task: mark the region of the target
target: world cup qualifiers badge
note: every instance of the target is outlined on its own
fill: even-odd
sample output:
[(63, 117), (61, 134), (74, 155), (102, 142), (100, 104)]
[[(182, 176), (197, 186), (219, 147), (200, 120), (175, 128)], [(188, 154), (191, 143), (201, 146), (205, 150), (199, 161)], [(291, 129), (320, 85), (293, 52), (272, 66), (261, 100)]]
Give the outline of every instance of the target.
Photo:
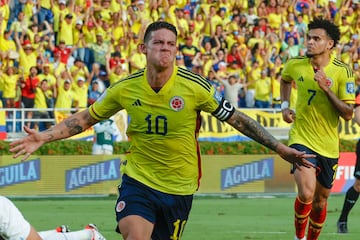
[(355, 93), (355, 89), (354, 82), (347, 82), (346, 85), (346, 90), (348, 94), (352, 94)]
[(183, 98), (178, 96), (174, 96), (174, 97), (170, 99), (170, 107), (175, 111), (179, 111), (183, 109), (184, 107), (184, 100)]

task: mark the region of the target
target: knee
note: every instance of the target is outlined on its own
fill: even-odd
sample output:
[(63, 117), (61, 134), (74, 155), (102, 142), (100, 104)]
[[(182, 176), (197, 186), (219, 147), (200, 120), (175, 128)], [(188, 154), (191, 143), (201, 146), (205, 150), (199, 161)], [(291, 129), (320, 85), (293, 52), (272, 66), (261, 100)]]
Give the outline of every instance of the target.
[(324, 208), (325, 210), (327, 205), (326, 202), (325, 203), (319, 202), (320, 203), (316, 202), (313, 202), (312, 207), (312, 209), (316, 212), (321, 212)]
[(320, 198), (315, 198), (312, 205), (313, 210), (316, 210), (314, 211), (319, 212), (323, 210), (324, 209), (326, 209), (327, 205), (327, 197), (318, 197)]
[(311, 189), (308, 189), (304, 190), (298, 193), (299, 198), (302, 202), (307, 203), (312, 202), (314, 199), (314, 193)]

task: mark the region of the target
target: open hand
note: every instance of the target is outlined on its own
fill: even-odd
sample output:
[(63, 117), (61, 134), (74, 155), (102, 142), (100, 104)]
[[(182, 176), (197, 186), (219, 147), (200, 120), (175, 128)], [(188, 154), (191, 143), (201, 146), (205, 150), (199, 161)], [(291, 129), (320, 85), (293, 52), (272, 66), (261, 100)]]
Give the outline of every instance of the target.
[(28, 128), (30, 127), (25, 126), (24, 129), (25, 131), (28, 135), (23, 138), (14, 141), (10, 143), (10, 147), (9, 151), (13, 153), (14, 153), (13, 158), (16, 158), (22, 155), (23, 155), (22, 161), (26, 160), (26, 159), (42, 145), (43, 145), (44, 141), (42, 141), (40, 137), (40, 133), (33, 129)]
[(283, 159), (292, 164), (298, 169), (301, 171), (301, 166), (308, 167), (306, 168), (311, 168), (315, 167), (315, 165), (306, 159), (313, 158), (317, 157), (316, 156), (315, 154), (309, 154), (305, 152), (302, 152), (290, 147), (286, 146), (282, 144), (282, 146), (279, 146), (278, 150), (279, 154)]

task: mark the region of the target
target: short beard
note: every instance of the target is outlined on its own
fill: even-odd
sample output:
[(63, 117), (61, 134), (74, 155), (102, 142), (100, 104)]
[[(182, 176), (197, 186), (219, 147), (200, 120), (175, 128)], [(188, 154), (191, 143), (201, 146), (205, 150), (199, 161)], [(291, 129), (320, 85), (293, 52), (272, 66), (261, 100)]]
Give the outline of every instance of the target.
[(314, 56), (315, 56), (315, 54), (306, 52), (306, 56), (310, 58)]
[(316, 53), (312, 53), (306, 52), (306, 56), (310, 58), (317, 56), (323, 55), (325, 52), (326, 51), (321, 51), (323, 52)]

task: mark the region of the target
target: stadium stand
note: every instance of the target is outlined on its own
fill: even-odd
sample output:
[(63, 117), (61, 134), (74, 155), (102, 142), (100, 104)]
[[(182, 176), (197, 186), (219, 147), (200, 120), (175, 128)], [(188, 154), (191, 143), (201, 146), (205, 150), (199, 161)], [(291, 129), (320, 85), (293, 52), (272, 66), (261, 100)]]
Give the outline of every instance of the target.
[[(34, 1), (0, 0), (0, 97), (7, 119), (21, 118), (23, 122), (32, 118), (43, 119), (43, 124), (35, 124), (38, 120), (27, 123), (41, 130), (50, 126), (54, 118), (53, 109), (68, 109), (69, 114), (82, 109), (95, 101), (106, 88), (128, 74), (144, 67), (144, 56), (138, 49), (145, 28), (151, 21), (168, 21), (177, 26), (179, 35), (177, 64), (207, 77), (220, 92), (224, 93), (224, 81), (235, 80), (241, 87), (238, 93), (237, 107), (246, 108), (254, 108), (264, 106), (271, 108), (279, 108), (279, 76), (284, 62), (291, 58), (306, 54), (306, 34), (307, 23), (316, 17), (330, 19), (340, 26), (341, 36), (340, 43), (334, 51), (338, 58), (352, 67), (359, 81), (359, 60), (360, 8), (357, 0), (269, 0), (265, 1), (253, 0), (165, 0), (161, 1), (123, 0), (40, 0)], [(22, 128), (13, 123), (6, 128), (11, 132), (19, 132)], [(36, 72), (31, 73), (31, 68), (36, 68)], [(262, 103), (255, 105), (256, 99)]]

